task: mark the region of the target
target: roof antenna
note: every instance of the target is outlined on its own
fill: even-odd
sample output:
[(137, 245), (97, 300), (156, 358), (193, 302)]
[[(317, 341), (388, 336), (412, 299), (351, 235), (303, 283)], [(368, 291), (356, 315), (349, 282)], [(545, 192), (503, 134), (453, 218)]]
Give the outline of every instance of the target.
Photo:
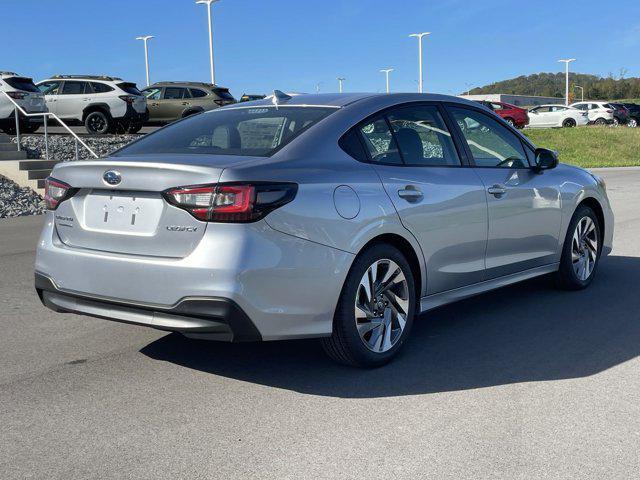
[(274, 90), (273, 93), (272, 102), (276, 107), (276, 111), (278, 108), (278, 106), (280, 102), (285, 102), (291, 99), (292, 97), (279, 90)]

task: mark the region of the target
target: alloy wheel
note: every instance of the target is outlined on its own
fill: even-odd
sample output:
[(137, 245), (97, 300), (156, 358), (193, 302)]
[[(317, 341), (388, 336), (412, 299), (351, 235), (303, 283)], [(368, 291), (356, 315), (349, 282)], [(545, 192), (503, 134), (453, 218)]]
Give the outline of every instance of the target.
[(638, 125), (638, 123), (637, 119), (633, 118), (632, 118), (628, 120), (627, 126), (631, 128), (636, 128)]
[(104, 129), (106, 125), (104, 118), (98, 115), (95, 115), (91, 117), (89, 121), (89, 125), (92, 131), (97, 132), (102, 132)]
[(369, 350), (378, 353), (388, 352), (399, 340), (405, 328), (409, 307), (409, 294), (408, 283), (402, 270), (394, 261), (387, 259), (382, 259), (376, 261), (367, 269), (362, 278), (357, 289), (355, 301), (355, 322), (361, 340)]
[(592, 273), (595, 267), (598, 254), (598, 236), (595, 224), (590, 217), (584, 217), (577, 223), (572, 240), (571, 250), (573, 269), (578, 279), (582, 281), (586, 281)]

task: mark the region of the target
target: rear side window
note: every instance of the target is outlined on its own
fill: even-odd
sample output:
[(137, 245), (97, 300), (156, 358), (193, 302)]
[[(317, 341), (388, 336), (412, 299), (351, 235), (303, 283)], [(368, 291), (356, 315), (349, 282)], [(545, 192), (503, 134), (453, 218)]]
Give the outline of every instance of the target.
[(174, 100), (177, 99), (182, 99), (185, 95), (186, 90), (185, 88), (175, 87), (166, 87), (165, 90), (164, 95), (164, 99)]
[(90, 85), (93, 90), (94, 93), (106, 93), (114, 90), (112, 87), (106, 84), (95, 82), (90, 82)]
[(29, 92), (40, 92), (40, 91), (33, 82), (31, 78), (21, 77), (11, 77), (4, 80), (7, 84), (16, 89)]
[(327, 107), (291, 107), (281, 106), (279, 108), (271, 107), (221, 109), (190, 117), (170, 125), (154, 133), (150, 134), (118, 151), (115, 156), (173, 153), (188, 154), (260, 156), (270, 156), (297, 136), (338, 109)]
[(65, 81), (62, 90), (61, 94), (64, 95), (79, 94), (83, 94), (85, 91), (85, 82), (77, 81)]
[(192, 89), (194, 88), (190, 89), (191, 96), (194, 98), (199, 98), (204, 97), (208, 94), (204, 91), (199, 89)]
[(343, 135), (339, 141), (339, 146), (348, 154), (355, 159), (362, 162), (367, 162), (368, 160), (366, 153), (358, 135), (356, 131), (352, 129), (344, 135)]
[(126, 82), (124, 83), (118, 83), (117, 86), (121, 89), (127, 93), (131, 95), (142, 96), (142, 94), (137, 87), (135, 83), (132, 83)]
[(450, 134), (436, 106), (427, 106), (419, 105), (397, 109), (388, 114), (388, 119), (392, 126), (404, 163), (411, 166), (460, 166), (460, 161)]
[(394, 138), (384, 117), (378, 119), (359, 128), (366, 146), (369, 151), (370, 156), (373, 163), (400, 165), (403, 163), (399, 153), (398, 147)]

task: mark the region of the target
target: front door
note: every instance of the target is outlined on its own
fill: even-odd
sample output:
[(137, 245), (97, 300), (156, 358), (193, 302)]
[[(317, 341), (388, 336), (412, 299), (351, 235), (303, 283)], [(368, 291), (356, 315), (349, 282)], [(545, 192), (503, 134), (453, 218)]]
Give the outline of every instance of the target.
[(479, 110), (465, 107), (449, 106), (448, 110), (456, 122), (477, 127), (463, 129), (462, 133), (466, 141), (468, 152), (475, 165), (473, 169), (481, 179), (486, 190), (486, 200), (488, 205), (489, 227), (486, 255), (487, 279), (503, 276), (558, 261), (559, 238), (561, 225), (561, 203), (558, 178), (554, 169), (538, 173), (531, 167), (533, 153), (520, 139), (519, 134), (504, 126)]
[(65, 80), (63, 83), (61, 93), (57, 96), (56, 109), (56, 113), (62, 120), (70, 118), (81, 119), (83, 110), (88, 104), (89, 99), (89, 94), (85, 94), (85, 86), (89, 88), (86, 82), (70, 80)]
[(462, 163), (440, 109), (435, 105), (421, 103), (392, 110), (359, 128), (361, 137), (369, 152), (370, 159), (397, 211), (403, 224), (419, 242), (425, 257), (428, 295), (479, 282), (484, 278), (484, 258), (487, 235), (487, 211), (484, 187), (476, 173)]
[(57, 101), (59, 97), (60, 89), (62, 82), (57, 80), (45, 82), (39, 84), (38, 87), (45, 97), (45, 101), (47, 106), (48, 111), (57, 115)]
[(170, 122), (181, 118), (184, 112), (188, 107), (191, 99), (188, 90), (182, 87), (164, 87), (163, 102), (160, 102), (159, 113), (160, 120), (166, 122)]

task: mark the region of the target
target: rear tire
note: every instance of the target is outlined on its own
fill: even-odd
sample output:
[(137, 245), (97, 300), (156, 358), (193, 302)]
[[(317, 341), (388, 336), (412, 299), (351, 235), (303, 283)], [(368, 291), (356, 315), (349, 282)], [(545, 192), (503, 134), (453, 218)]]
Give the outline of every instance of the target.
[(578, 208), (572, 218), (568, 228), (562, 252), (560, 267), (556, 275), (556, 282), (559, 287), (566, 290), (578, 290), (586, 288), (592, 281), (595, 276), (602, 249), (601, 227), (597, 216), (591, 208), (583, 205)]
[[(334, 316), (332, 336), (321, 340), (324, 350), (333, 360), (346, 365), (360, 367), (379, 367), (389, 362), (399, 352), (410, 332), (417, 304), (414, 278), (410, 266), (401, 252), (388, 244), (379, 244), (371, 247), (359, 255), (354, 262), (343, 287)], [(373, 290), (374, 295), (369, 295), (369, 290)]]
[(607, 124), (606, 120), (603, 118), (597, 118), (594, 123), (597, 125), (602, 126)]
[(84, 124), (87, 132), (91, 134), (102, 135), (109, 133), (111, 128), (111, 120), (107, 114), (101, 111), (95, 111), (90, 113), (86, 116)]
[(562, 124), (562, 127), (567, 128), (572, 128), (576, 126), (576, 121), (572, 118), (568, 118), (564, 120)]
[(141, 124), (133, 124), (129, 125), (128, 132), (128, 133), (132, 134), (136, 134), (137, 133), (142, 129), (143, 125), (143, 124), (139, 123)]
[(511, 118), (506, 117), (505, 120), (509, 125), (515, 128), (516, 128), (516, 124), (514, 120)]

